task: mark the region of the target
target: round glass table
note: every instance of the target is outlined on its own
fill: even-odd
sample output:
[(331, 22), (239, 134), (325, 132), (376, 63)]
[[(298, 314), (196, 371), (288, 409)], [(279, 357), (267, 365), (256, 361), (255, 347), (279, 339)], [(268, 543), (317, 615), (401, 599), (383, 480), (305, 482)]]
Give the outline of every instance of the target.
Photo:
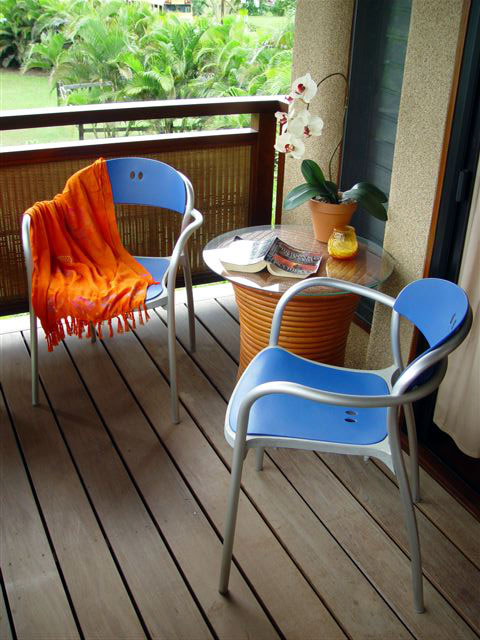
[[(355, 257), (347, 260), (336, 259), (329, 256), (326, 244), (315, 240), (310, 227), (289, 225), (251, 227), (230, 231), (215, 238), (208, 243), (203, 252), (203, 257), (208, 267), (224, 279), (232, 282), (240, 317), (240, 374), (255, 355), (268, 344), (273, 313), (280, 296), (299, 279), (273, 276), (266, 269), (253, 273), (226, 270), (220, 260), (220, 253), (238, 237), (251, 240), (278, 236), (282, 240), (295, 247), (321, 254), (322, 258), (317, 276), (326, 276), (354, 282), (372, 288), (377, 287), (389, 277), (393, 270), (394, 260), (382, 247), (370, 241), (358, 237), (359, 250)], [(314, 360), (340, 366), (344, 363), (345, 348), (351, 322), (360, 297), (343, 291), (322, 287), (313, 287), (293, 298), (286, 307), (281, 328), (279, 344), (299, 355)]]

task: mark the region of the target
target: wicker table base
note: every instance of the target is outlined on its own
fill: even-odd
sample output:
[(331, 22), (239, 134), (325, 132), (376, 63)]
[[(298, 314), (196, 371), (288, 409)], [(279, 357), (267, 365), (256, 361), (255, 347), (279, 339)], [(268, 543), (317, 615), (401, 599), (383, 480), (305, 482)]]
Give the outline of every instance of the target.
[[(343, 365), (346, 343), (351, 322), (359, 299), (357, 295), (341, 294), (339, 295), (311, 296), (306, 295), (298, 296), (290, 301), (284, 312), (279, 344), (298, 355), (317, 361), (339, 366)], [(281, 294), (248, 287), (233, 283), (235, 294), (240, 316), (240, 353), (239, 376), (253, 357), (268, 344), (273, 313)]]

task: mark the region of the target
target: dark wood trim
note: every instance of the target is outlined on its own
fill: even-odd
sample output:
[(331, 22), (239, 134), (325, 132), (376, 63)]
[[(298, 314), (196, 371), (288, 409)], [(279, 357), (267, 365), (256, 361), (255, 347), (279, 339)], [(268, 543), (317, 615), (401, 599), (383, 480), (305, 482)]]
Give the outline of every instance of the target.
[(259, 136), (259, 132), (252, 129), (223, 130), (219, 133), (208, 131), (200, 131), (172, 134), (163, 134), (152, 136), (137, 136), (130, 138), (119, 138), (96, 140), (79, 140), (74, 143), (68, 142), (24, 146), (6, 147), (2, 148), (2, 162), (4, 166), (80, 158), (84, 157), (120, 155), (124, 153), (150, 153), (160, 151), (172, 151), (187, 150), (197, 148), (218, 148), (224, 146), (232, 146), (242, 144), (255, 146)]
[(276, 199), (275, 220), (276, 224), (281, 224), (283, 207), (283, 193), (284, 187), (285, 165), (285, 153), (279, 153), (278, 156), (277, 179)]
[(252, 115), (252, 127), (258, 131), (258, 138), (253, 157), (250, 205), (250, 224), (261, 225), (267, 225), (271, 223), (272, 215), (273, 184), (274, 176), (274, 149), (276, 134), (277, 122), (273, 112)]
[(279, 109), (283, 109), (286, 102), (282, 96), (273, 97), (267, 96), (249, 96), (241, 98), (218, 98), (120, 103), (38, 109), (18, 110), (5, 110), (0, 117), (0, 130), (6, 130), (104, 122), (110, 122), (136, 120), (207, 116), (218, 115), (233, 115), (255, 113), (273, 113)]

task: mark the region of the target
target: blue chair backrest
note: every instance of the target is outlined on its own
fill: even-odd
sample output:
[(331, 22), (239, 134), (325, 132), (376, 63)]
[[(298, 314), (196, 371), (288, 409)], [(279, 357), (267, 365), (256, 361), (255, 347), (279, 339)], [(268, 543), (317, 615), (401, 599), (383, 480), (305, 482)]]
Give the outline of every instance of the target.
[(401, 291), (396, 300), (393, 308), (400, 314), (412, 322), (424, 335), (430, 346), (430, 350), (436, 348), (450, 338), (464, 322), (468, 314), (469, 304), (467, 295), (458, 285), (446, 280), (434, 278), (427, 278), (412, 282)]
[(185, 183), (181, 176), (175, 169), (164, 163), (151, 159), (130, 157), (106, 160), (112, 188), (114, 203), (147, 205), (165, 208), (184, 214), (186, 208), (187, 196)]

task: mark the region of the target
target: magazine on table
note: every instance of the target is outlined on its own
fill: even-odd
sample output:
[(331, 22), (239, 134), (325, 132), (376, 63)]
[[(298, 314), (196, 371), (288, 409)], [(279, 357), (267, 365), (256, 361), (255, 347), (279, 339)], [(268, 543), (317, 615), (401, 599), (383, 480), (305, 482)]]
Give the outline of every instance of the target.
[(321, 254), (316, 253), (296, 248), (282, 241), (278, 237), (254, 240), (243, 239), (237, 235), (232, 243), (223, 249), (220, 255), (220, 261), (227, 270), (253, 273), (258, 272), (265, 268), (273, 275), (284, 277), (304, 278), (317, 273), (321, 262)]

